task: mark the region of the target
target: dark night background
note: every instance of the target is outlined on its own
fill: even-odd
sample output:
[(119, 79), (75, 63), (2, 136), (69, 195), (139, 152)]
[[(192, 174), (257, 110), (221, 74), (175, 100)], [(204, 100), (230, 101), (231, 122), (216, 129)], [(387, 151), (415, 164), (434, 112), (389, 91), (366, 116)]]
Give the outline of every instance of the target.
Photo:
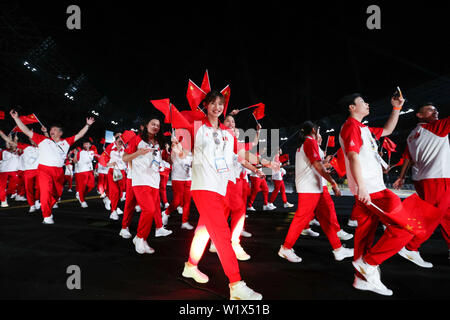
[[(149, 102), (150, 99), (170, 98), (180, 110), (189, 109), (186, 94), (188, 78), (200, 85), (204, 72), (208, 69), (212, 87), (220, 90), (230, 83), (231, 89), (230, 108), (241, 108), (260, 102), (266, 103), (266, 117), (261, 121), (264, 128), (283, 128), (282, 135), (291, 136), (304, 120), (320, 121), (324, 129), (335, 128), (337, 132), (344, 118), (336, 116), (340, 111), (337, 102), (342, 95), (360, 91), (373, 106), (369, 119), (371, 125), (381, 125), (390, 112), (389, 99), (399, 85), (409, 102), (405, 110), (427, 100), (434, 101), (441, 111), (441, 116), (448, 115), (450, 63), (446, 37), (449, 30), (446, 7), (439, 2), (430, 1), (421, 3), (402, 1), (391, 3), (358, 1), (354, 3), (341, 1), (326, 2), (316, 1), (307, 5), (302, 2), (249, 2), (245, 1), (197, 2), (193, 1), (183, 2), (113, 2), (90, 1), (26, 2), (1, 3), (0, 56), (0, 110), (8, 111), (10, 107), (21, 105), (21, 113), (35, 112), (44, 124), (63, 123), (68, 134), (77, 132), (90, 112), (95, 109), (100, 115), (90, 135), (99, 141), (106, 129), (117, 131), (136, 127), (139, 120), (153, 114), (160, 115)], [(34, 64), (38, 72), (31, 72), (22, 65), (29, 52), (40, 45), (49, 35), (57, 46)], [(66, 26), (66, 7), (75, 3), (81, 7), (81, 30), (68, 30)], [(402, 116), (397, 132), (391, 138), (401, 146), (406, 135), (416, 122), (412, 113)], [(370, 30), (366, 28), (367, 6), (377, 4), (381, 9), (381, 30)], [(83, 73), (86, 78), (71, 102), (63, 96), (68, 85)], [(237, 124), (244, 129), (256, 125), (249, 112), (244, 112), (237, 117)], [(0, 124), (6, 132), (14, 126), (8, 114)], [(71, 76), (71, 81), (57, 78), (60, 74)], [(97, 104), (106, 95), (107, 103), (102, 107)], [(295, 138), (287, 144), (295, 148)], [(119, 122), (118, 127), (111, 124), (112, 120)]]

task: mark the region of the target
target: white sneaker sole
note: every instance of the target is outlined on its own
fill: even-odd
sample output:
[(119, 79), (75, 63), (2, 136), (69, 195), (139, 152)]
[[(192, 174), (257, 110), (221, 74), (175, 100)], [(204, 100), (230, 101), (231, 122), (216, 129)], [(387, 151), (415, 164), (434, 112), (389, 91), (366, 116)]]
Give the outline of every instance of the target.
[(354, 281), (353, 286), (356, 289), (363, 291), (371, 291), (378, 294), (386, 296), (392, 296), (393, 294), (392, 290), (382, 290), (374, 286), (368, 282), (361, 279), (358, 282)]

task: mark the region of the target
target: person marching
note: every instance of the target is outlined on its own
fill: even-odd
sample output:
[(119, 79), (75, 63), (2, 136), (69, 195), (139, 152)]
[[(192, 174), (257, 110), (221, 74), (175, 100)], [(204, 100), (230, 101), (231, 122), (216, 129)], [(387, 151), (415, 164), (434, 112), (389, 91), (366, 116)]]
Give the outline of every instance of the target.
[[(289, 203), (287, 200), (284, 181), (283, 182), (283, 177), (286, 173), (286, 171), (282, 166), (280, 162), (280, 170), (274, 171), (272, 173), (272, 180), (274, 185), (274, 189), (270, 197), (268, 205), (275, 208), (277, 207), (273, 204), (279, 192), (280, 193), (284, 204), (284, 208), (289, 208), (294, 207), (294, 205)], [(275, 161), (279, 162), (279, 157), (282, 153), (282, 149), (279, 149), (279, 154), (275, 157)]]
[(73, 159), (77, 173), (76, 178), (77, 190), (76, 197), (79, 201), (82, 208), (87, 208), (88, 206), (85, 200), (85, 195), (87, 194), (95, 188), (95, 179), (93, 169), (93, 162), (95, 154), (94, 150), (90, 150), (92, 144), (88, 141), (83, 143), (83, 149), (80, 151), (76, 150), (75, 153), (74, 159)]
[(60, 126), (52, 126), (50, 130), (50, 138), (33, 132), (21, 121), (18, 114), (15, 110), (11, 110), (10, 114), (21, 131), (36, 143), (39, 149), (39, 155), (38, 178), (40, 190), (40, 201), (44, 224), (54, 224), (52, 212), (52, 208), (56, 203), (62, 193), (64, 178), (64, 172), (62, 168), (70, 146), (80, 139), (86, 134), (90, 126), (96, 121), (91, 117), (86, 119), (86, 125), (74, 136), (62, 139), (63, 131)]
[(169, 207), (169, 203), (167, 199), (167, 185), (171, 171), (171, 167), (169, 158), (170, 158), (169, 146), (166, 142), (162, 155), (163, 160), (162, 163), (163, 164), (160, 171), (160, 183), (159, 192), (162, 203), (161, 208), (162, 206), (165, 210)]
[[(261, 191), (263, 194), (263, 211), (273, 210), (277, 208), (273, 204), (269, 204), (269, 190), (265, 176), (264, 178), (259, 177), (255, 172), (251, 172), (250, 175), (251, 185), (251, 189), (247, 207), (247, 211), (255, 211), (255, 208), (253, 206), (254, 201), (257, 195)], [(259, 165), (257, 167), (262, 167), (261, 163), (262, 159), (261, 155), (257, 153), (258, 161)]]
[(449, 140), (448, 135), (450, 131), (450, 117), (439, 120), (439, 114), (437, 108), (431, 103), (426, 103), (418, 108), (416, 114), (420, 122), (407, 138), (407, 146), (404, 154), (406, 158), (399, 177), (394, 184), (395, 188), (399, 189), (403, 186), (405, 175), (411, 163), (413, 163), (412, 178), (416, 190), (421, 199), (442, 210), (442, 215), (435, 225), (430, 227), (424, 235), (414, 237), (406, 246), (399, 251), (399, 255), (407, 259), (424, 268), (432, 268), (434, 264), (424, 261), (419, 252), (420, 245), (427, 240), (432, 234), (440, 222), (441, 227), (441, 231), (449, 250), (449, 260), (450, 258), (450, 169), (449, 165), (450, 153)]
[[(382, 295), (393, 295), (392, 290), (388, 289), (381, 281), (379, 265), (395, 254), (411, 240), (413, 235), (396, 223), (394, 223), (371, 204), (375, 205), (385, 212), (389, 212), (402, 207), (400, 198), (385, 187), (383, 179), (383, 167), (387, 166), (379, 155), (376, 142), (372, 134), (377, 138), (390, 135), (396, 127), (401, 109), (405, 101), (401, 96), (394, 96), (391, 100), (393, 109), (383, 128), (370, 128), (361, 123), (370, 112), (369, 104), (365, 102), (360, 94), (352, 94), (342, 98), (340, 104), (350, 116), (342, 126), (339, 137), (340, 143), (344, 153), (346, 169), (349, 187), (355, 198), (355, 204), (353, 210), (353, 215), (357, 221), (354, 239), (354, 258), (353, 262), (356, 272), (353, 284), (354, 288), (361, 290), (369, 290)], [(380, 221), (387, 227), (380, 239), (374, 244), (375, 232)]]
[(109, 168), (106, 167), (102, 165), (98, 162), (96, 166), (97, 168), (97, 188), (101, 198), (103, 199), (107, 197), (108, 185), (108, 180), (107, 176)]
[(16, 191), (18, 182), (17, 171), (19, 164), (19, 156), (17, 152), (17, 146), (12, 139), (8, 137), (0, 130), (2, 138), (5, 140), (6, 145), (6, 149), (1, 151), (2, 153), (2, 160), (0, 163), (0, 195), (1, 207), (8, 207), (7, 196), (11, 196), (11, 199), (17, 197)]
[(300, 146), (297, 150), (295, 164), (295, 178), (296, 188), (298, 195), (298, 208), (292, 221), (283, 245), (281, 245), (278, 255), (283, 258), (291, 262), (297, 263), (303, 260), (295, 254), (293, 248), (302, 231), (306, 229), (314, 215), (316, 208), (317, 217), (332, 247), (335, 260), (340, 261), (348, 257), (353, 257), (353, 249), (343, 247), (329, 218), (330, 213), (322, 182), (322, 177), (331, 183), (335, 195), (340, 196), (341, 193), (337, 184), (324, 167), (319, 153), (319, 149), (317, 141), (317, 126), (308, 120), (302, 126), (300, 132)]
[(198, 269), (198, 263), (202, 256), (207, 243), (210, 237), (215, 244), (222, 267), (229, 280), (230, 299), (251, 300), (261, 300), (263, 296), (249, 288), (241, 278), (237, 258), (231, 244), (231, 234), (225, 214), (227, 204), (225, 196), (229, 179), (234, 180), (230, 177), (232, 164), (230, 160), (237, 151), (237, 144), (230, 143), (237, 139), (219, 121), (219, 117), (224, 111), (224, 96), (215, 90), (208, 93), (203, 102), (207, 114), (203, 120), (195, 122), (191, 134), (193, 141), (192, 183), (191, 188), (192, 196), (200, 216), (194, 237), (192, 241), (188, 260), (185, 264), (182, 273), (183, 277), (192, 278), (197, 282), (202, 283), (208, 282), (210, 278)]
[(164, 145), (160, 131), (160, 121), (157, 119), (151, 119), (144, 127), (143, 132), (129, 141), (123, 156), (123, 161), (131, 164), (131, 181), (134, 195), (138, 204), (142, 211), (141, 211), (136, 238), (132, 239), (137, 253), (142, 254), (151, 254), (155, 252), (149, 245), (147, 241), (151, 228), (154, 216), (159, 213), (158, 207), (159, 205), (159, 191), (160, 177), (159, 173), (162, 159), (160, 146)]
[(73, 160), (69, 157), (67, 157), (64, 167), (65, 167), (64, 172), (64, 186), (67, 182), (68, 186), (67, 192), (72, 192), (74, 170), (73, 169)]

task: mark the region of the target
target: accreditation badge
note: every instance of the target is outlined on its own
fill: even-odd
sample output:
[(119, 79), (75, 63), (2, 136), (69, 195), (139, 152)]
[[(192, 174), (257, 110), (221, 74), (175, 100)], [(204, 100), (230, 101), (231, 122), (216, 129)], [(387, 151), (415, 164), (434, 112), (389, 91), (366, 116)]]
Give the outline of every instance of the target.
[(215, 158), (215, 164), (217, 173), (221, 174), (224, 173), (229, 172), (229, 169), (226, 162), (224, 157), (217, 157), (219, 158)]

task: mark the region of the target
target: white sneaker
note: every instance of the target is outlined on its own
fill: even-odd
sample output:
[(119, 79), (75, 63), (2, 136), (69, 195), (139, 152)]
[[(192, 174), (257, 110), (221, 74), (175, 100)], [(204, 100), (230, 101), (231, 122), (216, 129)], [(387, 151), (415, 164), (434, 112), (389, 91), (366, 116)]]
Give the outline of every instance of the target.
[(352, 248), (346, 248), (342, 246), (341, 247), (335, 250), (333, 250), (333, 253), (336, 261), (341, 261), (346, 258), (351, 257), (353, 257), (354, 253), (354, 249)]
[(284, 202), (284, 208), (289, 208), (294, 207), (294, 205), (289, 203), (290, 202), (286, 202), (285, 204)]
[(272, 209), (273, 210), (277, 208), (277, 207), (272, 204), (274, 203), (268, 203), (268, 207)]
[(167, 209), (169, 207), (169, 203), (165, 203), (164, 208), (165, 209)]
[(120, 233), (119, 234), (122, 238), (127, 239), (131, 238), (132, 236), (132, 234), (130, 233), (128, 228), (124, 229), (121, 229)]
[(36, 209), (34, 205), (32, 206), (30, 206), (29, 213), (32, 213), (36, 211)]
[(171, 232), (173, 231), (164, 228), (164, 226), (160, 228), (156, 228), (155, 233), (155, 237), (162, 237), (167, 236), (173, 233)]
[(213, 253), (217, 253), (217, 250), (213, 242), (211, 241), (209, 249), (209, 252)]
[(154, 249), (152, 249), (144, 239), (136, 237), (133, 241), (135, 245), (135, 249), (137, 253), (142, 254), (146, 253), (148, 254), (152, 254), (155, 252)]
[(168, 223), (169, 216), (167, 214), (166, 216), (166, 211), (163, 211), (162, 214), (162, 222), (163, 226), (166, 226)]
[(254, 207), (252, 206), (253, 207), (249, 207), (248, 206), (247, 211), (256, 211)]
[(47, 217), (43, 219), (43, 224), (54, 224), (53, 216), (52, 215), (49, 217)]
[(122, 196), (120, 200), (121, 202), (126, 201), (126, 192), (123, 192)]
[(76, 192), (76, 199), (81, 203), (79, 195), (79, 192)]
[(316, 225), (316, 226), (320, 226), (320, 223), (315, 219), (314, 219), (310, 221), (309, 225), (311, 226)]
[(113, 220), (117, 220), (115, 221), (119, 220), (119, 217), (116, 211), (115, 211), (111, 212), (111, 213), (109, 218)]
[(374, 266), (367, 264), (361, 257), (355, 261), (351, 261), (355, 269), (359, 272), (365, 277), (367, 282), (368, 282), (382, 292), (386, 292), (386, 296), (391, 291), (381, 282), (380, 273), (378, 266)]
[(16, 193), (12, 195), (11, 194), (10, 198), (13, 199), (17, 197), (17, 193)]
[(23, 196), (19, 196), (21, 195), (17, 196), (15, 200), (18, 201), (27, 201), (27, 198)]
[(2, 201), (0, 207), (4, 208), (5, 207), (9, 207), (9, 206), (6, 200), (4, 201)]
[(232, 286), (230, 284), (230, 300), (262, 300), (262, 295), (249, 288), (244, 281), (239, 281), (238, 283)]
[(345, 232), (342, 228), (341, 230), (337, 232), (337, 235), (339, 239), (344, 241), (349, 240), (353, 238), (353, 234), (352, 234)]
[[(101, 199), (104, 199), (106, 196), (105, 192), (104, 194), (103, 192), (100, 196)], [(71, 192), (71, 191), (72, 190), (68, 191)]]
[(179, 206), (180, 207), (177, 207), (178, 214), (182, 215), (183, 213), (183, 208)]
[(245, 261), (250, 259), (251, 258), (250, 255), (248, 255), (239, 243), (235, 244), (232, 244), (232, 247), (236, 255), (236, 258), (241, 261)]
[(263, 205), (263, 211), (269, 211), (274, 210), (274, 208), (268, 205)]
[(182, 223), (181, 228), (183, 229), (192, 230), (194, 227), (190, 224), (188, 223), (190, 222), (184, 222), (186, 223)]
[(39, 210), (41, 207), (40, 201), (38, 200), (36, 200), (35, 203), (35, 205), (34, 205), (37, 210)]
[(409, 250), (404, 247), (397, 253), (401, 256), (411, 261), (417, 265), (424, 268), (432, 268), (433, 264), (429, 262), (424, 261), (419, 252), (420, 251), (411, 251)]
[(187, 265), (189, 264), (185, 263), (184, 269), (182, 273), (182, 276), (186, 278), (192, 278), (198, 283), (207, 283), (209, 280), (208, 276), (203, 273), (199, 270), (197, 266), (189, 266)]
[(138, 213), (140, 213), (142, 210), (140, 206), (138, 204), (135, 208), (135, 211)]
[(122, 215), (123, 213), (123, 211), (118, 207), (117, 206), (116, 211), (118, 215)]
[(354, 284), (353, 282), (353, 287), (359, 290), (367, 291), (371, 291), (377, 293), (381, 295), (390, 296), (393, 294), (393, 291), (386, 288), (387, 289), (381, 289), (364, 280), (360, 278), (355, 275)]
[(350, 227), (355, 227), (355, 229), (358, 225), (358, 224), (356, 220), (350, 220), (349, 218), (347, 225)]
[(250, 237), (252, 237), (252, 234), (244, 230), (241, 231), (241, 236), (249, 238)]
[(105, 204), (105, 209), (108, 211), (112, 210), (111, 209), (111, 202), (109, 198), (107, 197), (106, 196), (103, 200), (104, 206)]
[(58, 203), (55, 203), (53, 207), (53, 209), (55, 209), (59, 208), (58, 205)]
[(81, 203), (81, 207), (83, 208), (87, 208), (88, 206), (88, 205), (85, 201)]
[(310, 228), (303, 230), (301, 234), (302, 235), (306, 235), (314, 237), (319, 237), (320, 234), (316, 232), (315, 232)]
[(302, 259), (298, 256), (295, 253), (293, 249), (287, 249), (282, 245), (278, 253), (279, 256), (293, 263), (298, 263), (302, 261)]

